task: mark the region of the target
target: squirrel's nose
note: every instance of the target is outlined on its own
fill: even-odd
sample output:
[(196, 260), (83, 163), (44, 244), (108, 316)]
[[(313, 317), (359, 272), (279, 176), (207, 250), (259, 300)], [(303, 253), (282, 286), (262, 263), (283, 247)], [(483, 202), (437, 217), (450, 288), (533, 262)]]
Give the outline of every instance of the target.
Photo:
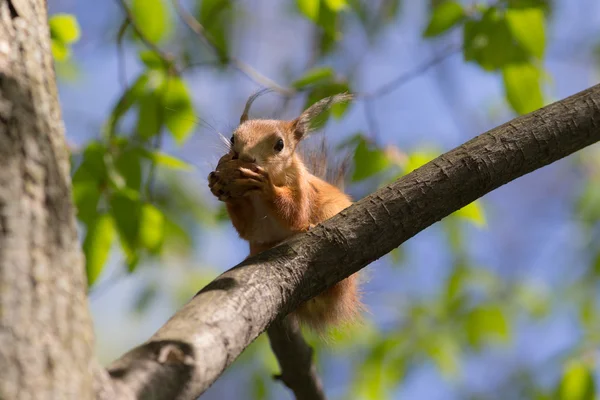
[(239, 154), (238, 157), (241, 161), (246, 162), (252, 163), (256, 161), (256, 158), (246, 154)]

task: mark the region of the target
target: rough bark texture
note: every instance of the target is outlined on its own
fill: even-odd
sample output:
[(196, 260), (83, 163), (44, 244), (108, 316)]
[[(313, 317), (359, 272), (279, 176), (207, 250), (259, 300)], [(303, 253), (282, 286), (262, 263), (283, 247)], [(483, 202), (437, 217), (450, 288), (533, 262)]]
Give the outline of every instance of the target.
[(0, 0), (0, 399), (89, 399), (94, 397), (93, 331), (87, 305), (85, 276), (77, 234), (71, 197), (68, 154), (66, 149), (50, 48), (45, 0)]
[(542, 167), (600, 140), (600, 84), (533, 113), (516, 119), (475, 138), (367, 197), (305, 234), (299, 235), (269, 250), (247, 260), (223, 274), (202, 290), (176, 314), (146, 343), (136, 348), (114, 363), (109, 370), (114, 382), (139, 398), (168, 399), (194, 399), (208, 388), (245, 348), (274, 321), (281, 318), (300, 304), (384, 255), (427, 227), (498, 187), (525, 174)]

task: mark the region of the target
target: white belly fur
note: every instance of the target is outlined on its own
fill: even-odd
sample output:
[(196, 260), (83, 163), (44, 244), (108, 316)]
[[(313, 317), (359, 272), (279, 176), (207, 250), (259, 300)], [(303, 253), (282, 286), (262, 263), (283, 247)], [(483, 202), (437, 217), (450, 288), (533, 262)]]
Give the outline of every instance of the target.
[(262, 198), (258, 195), (254, 195), (250, 197), (254, 209), (254, 213), (250, 236), (250, 241), (261, 243), (270, 243), (280, 241), (289, 237), (294, 234), (294, 232), (282, 226), (278, 220), (270, 215), (266, 206)]

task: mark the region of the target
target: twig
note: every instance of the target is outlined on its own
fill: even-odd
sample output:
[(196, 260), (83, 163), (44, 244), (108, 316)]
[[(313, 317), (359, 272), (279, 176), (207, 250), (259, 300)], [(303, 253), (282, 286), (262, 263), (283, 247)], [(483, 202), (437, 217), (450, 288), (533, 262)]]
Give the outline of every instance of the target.
[(375, 113), (374, 108), (372, 103), (373, 99), (369, 98), (365, 98), (363, 102), (364, 110), (365, 115), (369, 131), (369, 135), (376, 143), (379, 136), (379, 131), (376, 119), (374, 113)]
[(306, 342), (303, 337), (299, 326), (296, 320), (292, 318), (285, 318), (281, 321), (278, 321), (272, 324), (267, 331), (271, 347), (278, 361), (281, 371), (280, 375), (275, 376), (275, 379), (280, 380), (291, 390), (294, 392), (296, 400), (324, 400), (326, 399), (320, 379), (316, 372), (316, 368), (312, 362), (313, 356), (313, 350)]
[(462, 46), (451, 46), (444, 52), (436, 56), (425, 64), (421, 65), (410, 71), (402, 74), (372, 91), (357, 95), (357, 97), (371, 98), (384, 96), (399, 88), (399, 87), (420, 75), (426, 72), (426, 71), (442, 62), (451, 56), (462, 50)]
[[(234, 56), (227, 55), (225, 61), (258, 85), (269, 88), (281, 94), (288, 96), (292, 96), (296, 94), (296, 90), (282, 86), (276, 82), (265, 76), (249, 65), (243, 62)], [(215, 52), (218, 57), (223, 57), (223, 52), (207, 33), (205, 29), (190, 13), (183, 9), (179, 0), (172, 0), (174, 6), (178, 14), (184, 23), (194, 32), (195, 32), (202, 41)]]
[(125, 0), (115, 0), (125, 13), (127, 19), (131, 25), (135, 32), (143, 43), (149, 48), (157, 54), (165, 66), (172, 68), (178, 73), (176, 67), (173, 62), (173, 57), (169, 54), (165, 52), (152, 42), (146, 36), (141, 30), (137, 24), (134, 16), (128, 6)]
[(119, 80), (121, 84), (123, 90), (126, 91), (128, 87), (126, 68), (126, 64), (125, 57), (123, 51), (123, 38), (127, 28), (130, 24), (130, 20), (126, 18), (123, 22), (118, 32), (117, 37), (117, 48), (118, 68), (118, 72)]

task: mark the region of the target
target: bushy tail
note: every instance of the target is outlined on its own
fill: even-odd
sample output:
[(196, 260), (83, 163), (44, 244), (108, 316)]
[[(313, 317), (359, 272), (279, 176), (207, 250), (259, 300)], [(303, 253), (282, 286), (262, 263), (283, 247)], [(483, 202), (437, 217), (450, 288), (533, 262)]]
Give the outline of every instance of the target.
[(359, 282), (359, 276), (355, 274), (339, 282), (318, 296), (305, 302), (295, 311), (294, 316), (297, 317), (302, 324), (306, 325), (318, 333), (324, 333), (328, 327), (332, 327), (341, 326), (354, 323), (358, 321), (364, 308), (360, 299)]
[(345, 185), (345, 181), (350, 165), (350, 154), (338, 155), (333, 155), (328, 146), (324, 135), (317, 144), (309, 143), (304, 144), (300, 152), (301, 157), (309, 172), (315, 176), (337, 187), (343, 191)]

